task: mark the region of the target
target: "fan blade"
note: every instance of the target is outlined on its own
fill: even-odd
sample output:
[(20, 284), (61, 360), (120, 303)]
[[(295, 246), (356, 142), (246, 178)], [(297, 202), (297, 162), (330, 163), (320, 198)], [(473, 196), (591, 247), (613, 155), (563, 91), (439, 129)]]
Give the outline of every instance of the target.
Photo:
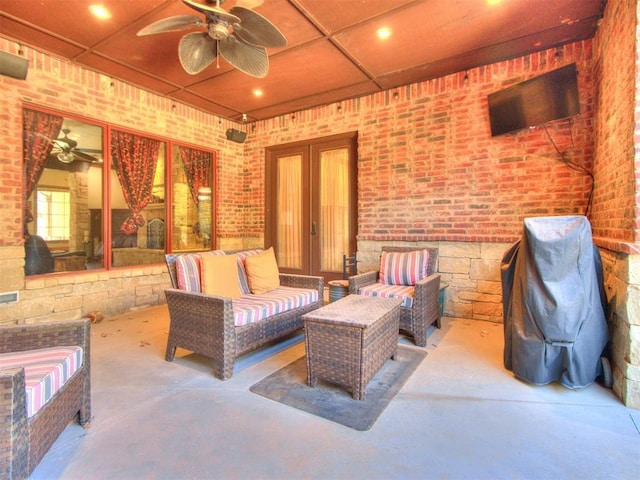
[(200, 18), (194, 15), (181, 15), (167, 18), (160, 20), (149, 25), (137, 32), (137, 36), (143, 36), (176, 31), (180, 31), (199, 26), (206, 26), (206, 24), (202, 22)]
[(209, 36), (208, 33), (195, 32), (184, 35), (179, 42), (179, 59), (185, 71), (192, 75), (198, 74), (211, 64), (217, 55), (217, 48), (216, 41)]
[(71, 149), (76, 147), (78, 142), (74, 140), (67, 137), (62, 137), (64, 138), (59, 138), (54, 140), (53, 142), (54, 146), (56, 146), (61, 149), (65, 150), (66, 149)]
[(202, 13), (206, 14), (208, 19), (211, 19), (211, 17), (215, 17), (224, 21), (228, 23), (237, 23), (241, 20), (234, 15), (217, 6), (213, 6), (205, 5), (194, 2), (190, 0), (182, 0), (184, 4)]
[(269, 68), (269, 62), (267, 53), (264, 47), (257, 46), (246, 43), (232, 34), (225, 40), (221, 40), (219, 44), (219, 48), (221, 56), (236, 68), (249, 75), (258, 78), (263, 78), (267, 75)]
[(95, 163), (99, 162), (99, 159), (90, 155), (89, 154), (79, 150), (72, 150), (73, 155), (75, 156), (76, 160), (88, 162)]
[(240, 24), (234, 24), (234, 31), (242, 40), (253, 45), (267, 47), (283, 47), (287, 45), (287, 40), (277, 27), (264, 17), (253, 11), (243, 7), (235, 6), (229, 11), (241, 19)]

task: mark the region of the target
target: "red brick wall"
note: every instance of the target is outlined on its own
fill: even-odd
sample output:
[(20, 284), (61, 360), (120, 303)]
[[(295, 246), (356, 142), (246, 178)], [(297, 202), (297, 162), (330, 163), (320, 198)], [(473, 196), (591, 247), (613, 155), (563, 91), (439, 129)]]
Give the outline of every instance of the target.
[(637, 37), (637, 13), (634, 0), (609, 2), (599, 31), (594, 41), (593, 71), (596, 88), (594, 94), (594, 109), (597, 113), (594, 119), (594, 168), (596, 175), (596, 187), (594, 203), (594, 213), (591, 219), (595, 236), (625, 242), (640, 242), (640, 176), (635, 173), (640, 171), (640, 157), (635, 154), (634, 135), (640, 140), (640, 133), (636, 122), (640, 117), (637, 112), (637, 95), (638, 75), (636, 67), (638, 56), (636, 51)]
[(497, 137), (490, 136), (487, 94), (572, 62), (577, 62), (582, 114), (570, 120), (558, 121), (548, 125), (549, 133), (561, 150), (566, 150), (569, 159), (590, 171), (593, 151), (592, 130), (593, 78), (591, 64), (591, 42), (587, 41), (471, 70), (466, 80), (464, 72), (341, 103), (341, 113), (335, 104), (304, 112), (257, 123), (255, 132), (249, 134), (246, 152), (249, 196), (261, 204), (247, 210), (247, 234), (262, 235), (262, 188), (264, 147), (349, 131), (358, 131), (359, 144), (358, 181), (359, 240), (452, 241), (512, 241), (520, 236), (523, 218), (530, 216), (580, 214), (585, 211), (590, 184), (588, 177), (569, 168), (562, 163), (543, 129), (538, 128)]
[[(558, 52), (551, 50), (468, 71), (467, 81), (462, 73), (415, 84), (392, 91), (343, 102), (341, 113), (335, 104), (302, 112), (257, 123), (244, 145), (227, 141), (224, 136), (228, 122), (178, 104), (174, 110), (170, 101), (27, 49), (32, 67), (25, 82), (1, 77), (3, 116), (8, 120), (0, 125), (0, 132), (7, 141), (2, 144), (3, 160), (1, 202), (20, 207), (19, 183), (21, 178), (20, 159), (20, 115), (23, 100), (218, 150), (218, 238), (259, 237), (263, 236), (264, 147), (348, 131), (359, 131), (359, 239), (396, 240), (510, 241), (520, 236), (522, 218), (529, 216), (583, 213), (590, 183), (586, 177), (562, 164), (542, 128), (492, 138), (489, 132), (487, 94), (574, 61), (578, 63), (582, 114), (572, 120), (551, 123), (548, 130), (561, 149), (568, 149), (570, 159), (591, 170), (593, 81), (590, 40), (566, 46)], [(4, 233), (0, 238), (0, 245), (18, 245), (21, 241), (21, 221), (12, 210), (5, 210), (0, 220)], [(11, 52), (17, 47), (11, 42), (3, 41), (0, 48)]]

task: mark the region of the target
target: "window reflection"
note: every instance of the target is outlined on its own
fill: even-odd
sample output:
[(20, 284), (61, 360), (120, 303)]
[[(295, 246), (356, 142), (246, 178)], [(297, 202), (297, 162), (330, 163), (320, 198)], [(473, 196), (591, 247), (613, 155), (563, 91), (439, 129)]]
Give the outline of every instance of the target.
[(166, 143), (155, 139), (134, 133), (112, 130), (110, 140), (112, 163), (111, 203), (112, 265), (116, 267), (164, 262), (165, 244), (164, 246), (166, 216), (164, 198)]
[(172, 177), (173, 199), (172, 211), (173, 221), (171, 238), (173, 251), (194, 251), (212, 248), (212, 239), (214, 234), (213, 209), (213, 195), (212, 191), (214, 166), (214, 154), (211, 152), (173, 144), (172, 149)]
[(101, 225), (94, 225), (91, 212), (102, 212), (103, 128), (78, 119), (26, 108), (23, 111), (24, 132), (23, 143), (24, 180), (23, 191), (25, 203), (24, 222), (25, 246), (25, 274), (29, 275), (104, 267), (103, 259), (97, 248), (102, 237)]

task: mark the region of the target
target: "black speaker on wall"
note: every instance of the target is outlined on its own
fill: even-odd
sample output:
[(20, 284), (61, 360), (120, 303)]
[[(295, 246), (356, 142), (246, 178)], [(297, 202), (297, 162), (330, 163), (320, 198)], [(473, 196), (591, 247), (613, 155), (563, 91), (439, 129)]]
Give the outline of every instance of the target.
[(4, 75), (13, 78), (23, 80), (26, 78), (28, 69), (28, 61), (26, 58), (8, 53), (9, 52), (0, 51), (0, 75)]
[(233, 128), (231, 128), (226, 131), (226, 135), (227, 139), (238, 143), (244, 143), (245, 139), (246, 139), (247, 133)]

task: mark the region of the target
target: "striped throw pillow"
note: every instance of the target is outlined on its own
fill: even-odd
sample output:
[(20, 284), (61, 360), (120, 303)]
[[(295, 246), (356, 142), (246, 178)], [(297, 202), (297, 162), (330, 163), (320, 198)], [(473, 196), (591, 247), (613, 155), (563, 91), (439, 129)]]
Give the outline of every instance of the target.
[(246, 270), (246, 257), (259, 254), (263, 252), (263, 249), (254, 249), (252, 250), (247, 250), (236, 253), (236, 256), (238, 260), (238, 275), (240, 286), (241, 291), (243, 294), (247, 294), (251, 293), (251, 291), (248, 284), (248, 280)]
[(176, 278), (179, 290), (180, 289), (188, 292), (201, 293), (200, 262), (200, 254), (185, 254), (179, 256), (176, 260), (175, 264), (176, 268)]
[(380, 260), (380, 282), (389, 285), (403, 285), (412, 286), (427, 276), (429, 251), (425, 249), (408, 252), (382, 252)]

